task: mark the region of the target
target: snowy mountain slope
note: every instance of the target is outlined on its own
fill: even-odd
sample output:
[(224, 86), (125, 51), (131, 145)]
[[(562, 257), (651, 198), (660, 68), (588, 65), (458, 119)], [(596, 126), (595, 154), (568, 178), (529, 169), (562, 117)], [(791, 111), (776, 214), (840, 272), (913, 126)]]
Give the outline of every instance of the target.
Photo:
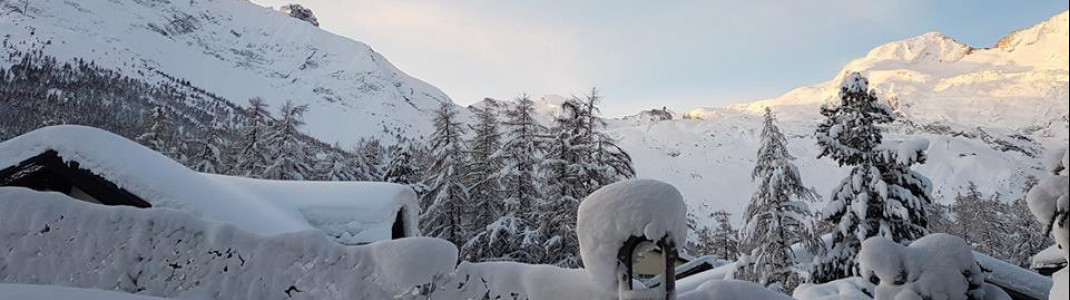
[(725, 107), (695, 109), (672, 121), (653, 122), (628, 118), (611, 122), (611, 132), (634, 158), (640, 177), (660, 179), (675, 184), (684, 194), (696, 216), (702, 220), (712, 211), (727, 210), (739, 218), (756, 185), (749, 179), (758, 147), (762, 113), (767, 106), (776, 111), (806, 183), (825, 196), (848, 173), (829, 160), (815, 159), (819, 153), (813, 135), (820, 118), (820, 105), (835, 100), (843, 76), (857, 69), (870, 77), (871, 85), (882, 99), (889, 100), (900, 116), (898, 122), (889, 127), (891, 140), (922, 138), (930, 140), (929, 162), (917, 169), (933, 179), (936, 199), (949, 204), (959, 189), (971, 182), (977, 183), (986, 194), (1000, 193), (1005, 201), (1022, 197), (1026, 176), (1040, 175), (1040, 158), (1046, 149), (1067, 144), (1068, 130), (1068, 54), (1067, 12), (1030, 28), (1011, 34), (994, 48), (982, 49), (967, 46), (941, 34), (931, 33), (878, 47), (864, 57), (851, 62), (838, 76), (827, 82), (794, 90), (778, 98)]
[[(429, 111), (451, 100), (438, 89), (404, 74), (367, 45), (323, 31), (307, 23), (246, 1), (238, 0), (161, 1), (155, 0), (95, 0), (85, 1), (36, 0), (32, 1), (3, 1), (0, 5), (0, 35), (3, 39), (3, 58), (14, 51), (29, 52), (38, 50), (61, 61), (81, 58), (141, 80), (159, 81), (168, 76), (189, 80), (191, 84), (242, 106), (248, 98), (260, 96), (276, 107), (288, 100), (312, 106), (307, 116), (309, 133), (329, 143), (353, 144), (363, 136), (378, 136), (391, 141), (400, 136), (419, 138), (426, 135), (430, 125)], [(0, 67), (10, 66), (13, 62), (0, 59)]]

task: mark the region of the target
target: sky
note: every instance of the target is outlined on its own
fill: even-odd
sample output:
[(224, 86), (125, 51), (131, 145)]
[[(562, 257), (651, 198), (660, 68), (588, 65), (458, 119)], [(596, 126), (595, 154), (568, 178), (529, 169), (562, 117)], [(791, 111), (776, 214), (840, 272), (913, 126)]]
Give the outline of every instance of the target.
[(1014, 30), (1027, 28), (1068, 9), (1067, 0), (747, 0), (687, 0), (665, 1), (614, 0), (515, 0), (251, 0), (261, 5), (277, 7), (294, 2), (312, 9), (325, 30), (369, 44), (406, 73), (442, 89), (458, 104), (467, 105), (487, 98), (510, 99), (520, 95), (582, 95), (596, 86), (606, 99), (602, 112), (611, 117), (630, 115), (646, 109), (666, 107), (678, 111), (750, 102), (775, 97), (792, 89), (831, 80), (844, 65), (879, 45), (937, 31), (974, 47), (989, 47)]

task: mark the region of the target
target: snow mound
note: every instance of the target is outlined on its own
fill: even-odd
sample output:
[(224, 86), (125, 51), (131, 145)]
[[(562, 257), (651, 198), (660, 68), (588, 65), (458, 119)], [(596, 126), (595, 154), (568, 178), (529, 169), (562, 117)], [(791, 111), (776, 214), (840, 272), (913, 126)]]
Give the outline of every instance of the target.
[(4, 142), (0, 144), (0, 170), (10, 167), (50, 150), (55, 151), (66, 161), (77, 161), (80, 167), (104, 178), (148, 202), (155, 208), (167, 208), (185, 211), (202, 218), (233, 224), (246, 231), (264, 235), (272, 235), (318, 229), (344, 244), (358, 244), (392, 239), (391, 228), (400, 211), (406, 224), (407, 236), (416, 236), (419, 210), (415, 194), (410, 188), (400, 185), (380, 183), (326, 182), (292, 182), (260, 180), (198, 173), (188, 169), (160, 154), (117, 135), (98, 129), (79, 126), (55, 126), (37, 130)]
[(126, 294), (113, 292), (99, 291), (72, 288), (51, 286), (0, 284), (0, 300), (163, 300), (163, 298)]
[(1067, 283), (1070, 282), (1070, 272), (1067, 268), (1054, 275), (1055, 281), (1061, 283), (1052, 288), (1050, 296), (1050, 300), (1063, 300), (1070, 299), (1070, 288)]
[(618, 252), (631, 237), (642, 237), (654, 242), (668, 236), (679, 244), (685, 242), (687, 231), (686, 219), (687, 209), (680, 192), (671, 185), (656, 180), (630, 180), (609, 185), (588, 196), (580, 205), (578, 213), (577, 232), (583, 261), (593, 283), (600, 288), (613, 291), (617, 290)]
[(777, 293), (752, 283), (740, 281), (712, 281), (701, 285), (698, 289), (680, 294), (678, 299), (683, 300), (735, 300), (739, 299), (758, 300), (791, 300), (791, 298), (783, 294)]
[(849, 278), (819, 285), (807, 284), (799, 286), (795, 291), (793, 297), (800, 300), (858, 300), (873, 299), (875, 289), (874, 285), (861, 278)]
[(986, 295), (986, 291), (996, 289), (986, 288), (985, 278), (968, 245), (962, 239), (944, 234), (934, 234), (915, 241), (908, 247), (884, 238), (872, 238), (864, 242), (858, 258), (862, 274), (871, 281), (878, 284), (875, 291), (875, 299), (937, 299), (956, 300), (979, 299), (1004, 299), (994, 295)]
[(414, 291), (433, 282), (435, 278), (453, 272), (458, 253), (454, 245), (441, 240), (418, 238), (376, 243), (364, 246), (345, 246), (332, 242), (316, 230), (264, 238), (245, 232), (229, 224), (208, 222), (183, 212), (165, 209), (144, 209), (102, 206), (76, 201), (59, 193), (43, 193), (21, 188), (0, 187), (0, 246), (0, 282), (24, 284), (56, 285), (158, 296), (197, 299), (255, 300), (314, 299), (404, 299)]
[(1046, 249), (1040, 253), (1036, 254), (1032, 259), (1032, 269), (1051, 268), (1066, 264), (1067, 262), (1066, 254), (1056, 245)]
[(457, 270), (433, 295), (432, 299), (484, 299), (486, 295), (490, 299), (564, 300), (617, 300), (616, 291), (610, 291), (594, 286), (586, 270), (572, 270), (544, 265), (530, 265), (510, 262), (470, 263), (461, 263)]

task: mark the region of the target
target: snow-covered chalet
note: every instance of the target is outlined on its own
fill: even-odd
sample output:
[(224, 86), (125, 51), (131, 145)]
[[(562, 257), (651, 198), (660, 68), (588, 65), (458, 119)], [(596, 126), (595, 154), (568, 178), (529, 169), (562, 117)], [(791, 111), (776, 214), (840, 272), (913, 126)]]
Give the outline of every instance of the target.
[(104, 205), (116, 205), (179, 210), (207, 220), (231, 224), (251, 233), (270, 235), (313, 230), (321, 231), (339, 243), (352, 245), (417, 236), (418, 206), (415, 193), (406, 186), (383, 183), (336, 182), (290, 182), (262, 180), (200, 173), (193, 171), (162, 155), (127, 139), (99, 129), (79, 126), (54, 126), (33, 131), (0, 144), (0, 186), (29, 188), (40, 191), (58, 192), (79, 200)]

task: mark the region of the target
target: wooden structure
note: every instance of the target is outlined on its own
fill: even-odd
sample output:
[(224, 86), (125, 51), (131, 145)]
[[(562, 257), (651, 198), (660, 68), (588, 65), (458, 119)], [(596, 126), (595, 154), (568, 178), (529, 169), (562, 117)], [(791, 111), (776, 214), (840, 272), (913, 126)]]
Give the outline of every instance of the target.
[(26, 160), (19, 164), (0, 171), (0, 186), (10, 186), (23, 187), (41, 191), (59, 192), (83, 201), (106, 205), (116, 206), (120, 205), (147, 208), (152, 206), (141, 198), (119, 187), (106, 179), (80, 167), (79, 163), (75, 161), (64, 161), (56, 151), (49, 150), (41, 154)]

